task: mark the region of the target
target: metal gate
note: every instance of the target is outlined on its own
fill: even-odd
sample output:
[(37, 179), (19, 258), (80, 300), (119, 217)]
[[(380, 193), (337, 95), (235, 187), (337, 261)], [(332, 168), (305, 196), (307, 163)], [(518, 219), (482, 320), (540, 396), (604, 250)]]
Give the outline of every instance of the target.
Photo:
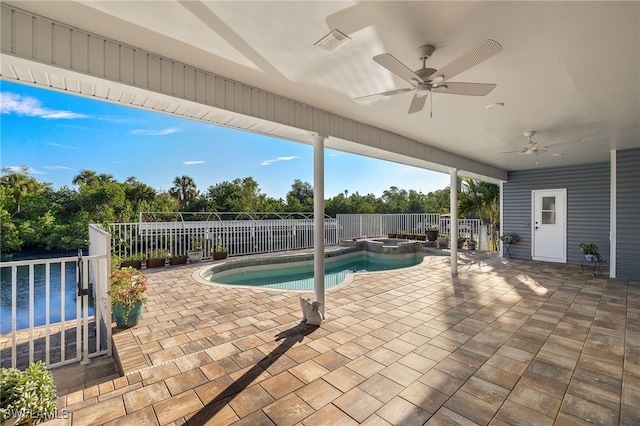
[[(41, 361), (50, 368), (77, 362), (88, 363), (95, 356), (112, 354), (110, 301), (107, 297), (110, 258), (109, 239), (101, 235), (92, 235), (92, 244), (88, 257), (79, 252), (79, 256), (6, 262), (0, 262), (2, 303), (0, 310), (0, 356), (1, 366), (23, 369), (33, 362)], [(99, 247), (102, 239), (103, 246)]]

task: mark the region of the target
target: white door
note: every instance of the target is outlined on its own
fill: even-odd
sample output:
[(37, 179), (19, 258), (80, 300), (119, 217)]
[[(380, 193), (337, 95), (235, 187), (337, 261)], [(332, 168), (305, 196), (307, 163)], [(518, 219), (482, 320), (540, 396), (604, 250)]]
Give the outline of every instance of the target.
[(556, 189), (554, 190), (536, 190), (532, 191), (532, 258), (535, 260), (566, 263), (566, 189)]

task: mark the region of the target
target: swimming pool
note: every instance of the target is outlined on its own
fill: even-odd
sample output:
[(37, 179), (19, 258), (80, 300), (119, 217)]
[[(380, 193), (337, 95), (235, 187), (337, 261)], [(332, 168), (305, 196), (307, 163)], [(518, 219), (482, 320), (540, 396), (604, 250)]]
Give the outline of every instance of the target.
[[(211, 267), (202, 272), (201, 276), (206, 280), (213, 283), (235, 285), (291, 290), (312, 290), (314, 286), (313, 259), (276, 264), (265, 264), (246, 266), (219, 271), (215, 267)], [(343, 282), (347, 274), (355, 272), (373, 272), (403, 268), (413, 266), (423, 261), (422, 253), (414, 253), (410, 255), (388, 256), (378, 256), (362, 251), (341, 256), (335, 256), (325, 260), (325, 288), (331, 288)]]

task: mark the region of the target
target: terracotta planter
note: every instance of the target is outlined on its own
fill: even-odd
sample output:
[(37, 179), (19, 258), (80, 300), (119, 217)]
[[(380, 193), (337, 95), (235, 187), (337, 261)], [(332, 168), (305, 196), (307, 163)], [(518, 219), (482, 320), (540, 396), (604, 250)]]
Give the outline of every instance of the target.
[(112, 309), (113, 314), (117, 327), (125, 329), (137, 325), (141, 317), (143, 308), (143, 302), (137, 302), (134, 306), (128, 313), (128, 314), (125, 318), (124, 313), (124, 308), (121, 306), (113, 306)]
[(226, 259), (228, 255), (228, 252), (224, 251), (222, 252), (213, 252), (213, 259), (216, 260)]
[(188, 256), (186, 255), (182, 255), (184, 256), (179, 256), (171, 257), (169, 261), (170, 266), (171, 265), (186, 264), (187, 262)]
[(146, 267), (149, 268), (154, 268), (161, 267), (165, 266), (166, 262), (165, 258), (148, 258), (146, 261)]
[(393, 239), (397, 238), (397, 234), (395, 233), (388, 233), (388, 238), (395, 238)]

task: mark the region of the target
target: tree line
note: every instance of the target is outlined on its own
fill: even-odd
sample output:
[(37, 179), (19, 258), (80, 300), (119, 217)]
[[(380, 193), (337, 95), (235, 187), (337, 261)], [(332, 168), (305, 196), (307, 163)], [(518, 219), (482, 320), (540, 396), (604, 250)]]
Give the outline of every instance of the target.
[[(88, 239), (88, 225), (92, 223), (119, 222), (138, 222), (140, 212), (313, 212), (313, 186), (296, 178), (284, 198), (269, 197), (262, 192), (257, 182), (251, 177), (238, 178), (209, 186), (206, 190), (200, 191), (190, 176), (177, 176), (173, 181), (173, 187), (166, 191), (159, 191), (133, 177), (119, 183), (111, 174), (99, 174), (91, 170), (83, 170), (71, 180), (74, 187), (63, 186), (55, 191), (51, 183), (39, 181), (31, 175), (27, 166), (16, 169), (3, 168), (0, 184), (0, 253), (5, 254), (41, 249), (50, 250), (67, 250), (86, 246)], [(325, 200), (325, 213), (333, 217), (337, 214), (360, 213), (449, 213), (450, 192), (449, 187), (426, 194), (413, 190), (409, 191), (392, 186), (379, 197), (372, 194), (363, 195), (346, 191)], [(497, 217), (497, 186), (466, 179), (459, 197), (459, 213), (464, 217), (478, 217), (493, 224)]]

